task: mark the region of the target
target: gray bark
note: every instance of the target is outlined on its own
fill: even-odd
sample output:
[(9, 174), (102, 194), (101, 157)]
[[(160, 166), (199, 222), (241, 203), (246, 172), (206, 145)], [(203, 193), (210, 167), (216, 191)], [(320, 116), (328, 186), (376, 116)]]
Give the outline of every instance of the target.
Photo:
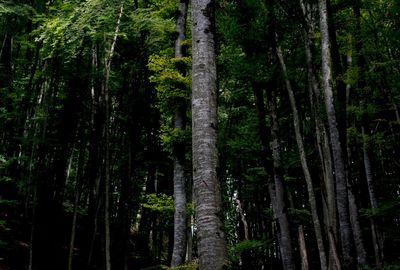
[(361, 226), (359, 221), (358, 212), (358, 208), (357, 206), (355, 197), (350, 188), (349, 191), (348, 196), (349, 204), (350, 218), (352, 226), (354, 236), (355, 246), (357, 257), (357, 262), (360, 268), (366, 266), (367, 262), (367, 256), (363, 240)]
[[(185, 142), (180, 141), (176, 143), (174, 151), (175, 156), (174, 159), (174, 173), (173, 177), (174, 189), (174, 240), (171, 266), (175, 267), (183, 264), (185, 260), (187, 239), (186, 238), (187, 234), (186, 225), (187, 227), (186, 202), (187, 204), (185, 182), (186, 184), (185, 169)], [(188, 0), (180, 0), (178, 4), (179, 14), (177, 19), (176, 28), (178, 36), (175, 42), (175, 58), (183, 57), (182, 46), (181, 44), (185, 37), (186, 27), (186, 21), (188, 4)], [(179, 104), (175, 112), (174, 128), (182, 132), (186, 129), (186, 104)]]
[[(348, 190), (348, 194), (350, 217), (351, 224), (352, 226), (354, 239), (355, 243), (355, 247), (357, 256), (357, 262), (359, 267), (365, 267), (367, 264), (367, 256), (363, 239), (361, 227), (359, 220), (358, 208), (356, 203), (356, 199), (351, 188)], [(351, 84), (346, 84), (346, 107), (348, 107), (351, 88)], [(346, 138), (346, 144), (347, 154), (349, 165), (351, 158), (351, 151), (348, 143), (350, 138)], [(352, 63), (352, 57), (349, 55), (347, 55), (347, 64), (350, 66)], [(350, 183), (350, 178), (347, 176), (347, 182)], [(346, 173), (349, 173), (348, 169)], [(348, 117), (346, 114), (346, 118)]]
[[(366, 135), (364, 126), (362, 126), (362, 136), (364, 141), (363, 144), (363, 150), (364, 168), (366, 177), (369, 196), (371, 208), (375, 212), (378, 207), (378, 202), (376, 196), (371, 167), (370, 159), (365, 138)], [(376, 267), (381, 267), (383, 256), (382, 247), (383, 249), (383, 241), (381, 241), (382, 238), (379, 231), (378, 227), (375, 223), (375, 221), (371, 216), (370, 220), (372, 237), (375, 257)]]
[(326, 0), (319, 0), (320, 27), (321, 37), (321, 50), (322, 66), (323, 84), (325, 104), (329, 129), (330, 139), (332, 150), (333, 160), (336, 182), (336, 198), (339, 221), (343, 262), (343, 268), (348, 269), (354, 267), (353, 248), (352, 230), (350, 222), (347, 183), (342, 148), (339, 139), (339, 134), (337, 126), (335, 110), (333, 103), (333, 94), (331, 80), (331, 73), (329, 49), (329, 38)]
[(248, 224), (246, 218), (245, 213), (242, 207), (241, 203), (239, 199), (236, 199), (236, 202), (240, 217), (241, 220), (243, 225), (244, 236), (244, 240), (249, 240), (249, 231)]
[(279, 129), (276, 108), (275, 93), (272, 93), (268, 101), (270, 114), (272, 122), (271, 132), (272, 142), (271, 144), (273, 160), (275, 192), (271, 192), (276, 196), (272, 197), (274, 201), (273, 205), (274, 215), (278, 222), (279, 226), (278, 236), (279, 240), (279, 245), (283, 267), (286, 270), (296, 269), (294, 261), (292, 244), (291, 243), (290, 229), (285, 200), (282, 170), (281, 165), (281, 156), (279, 138)]
[(217, 79), (214, 36), (214, 0), (193, 0), (192, 5), (192, 127), (193, 178), (194, 196), (196, 215), (198, 243), (199, 265), (200, 270), (218, 270), (227, 267), (225, 237), (223, 229), (220, 188), (217, 176), (218, 155), (217, 148), (217, 135), (216, 131), (217, 121)]
[(312, 216), (314, 227), (320, 259), (320, 263), (321, 269), (327, 269), (326, 255), (323, 240), (322, 232), (317, 209), (317, 203), (315, 197), (313, 184), (311, 176), (309, 169), (304, 147), (303, 140), (300, 128), (300, 122), (296, 102), (293, 91), (291, 83), (288, 77), (286, 65), (284, 61), (283, 55), (280, 47), (277, 47), (277, 54), (282, 70), (289, 98), (291, 108), (293, 116), (293, 122), (295, 133), (296, 141), (300, 157), (302, 169), (304, 174), (307, 188), (308, 195), (308, 199), (310, 204)]
[[(332, 168), (332, 163), (331, 152), (329, 146), (329, 139), (324, 125), (318, 112), (320, 111), (321, 107), (320, 101), (321, 95), (320, 87), (317, 80), (315, 68), (313, 63), (312, 44), (312, 31), (313, 27), (310, 16), (303, 1), (304, 0), (299, 0), (300, 4), (307, 26), (303, 32), (305, 47), (307, 68), (308, 70), (308, 79), (310, 87), (309, 92), (311, 105), (314, 109), (317, 142), (319, 147), (319, 153), (322, 166), (325, 183), (328, 212), (328, 219), (329, 223), (328, 225), (333, 231), (336, 236), (336, 208), (335, 195), (334, 178)], [(315, 96), (315, 103), (313, 97), (313, 96)]]
[(306, 243), (303, 225), (300, 225), (298, 228), (298, 235), (300, 250), (302, 266), (302, 270), (309, 270), (309, 265), (307, 252)]
[(111, 69), (111, 64), (119, 31), (120, 24), (124, 6), (122, 3), (120, 9), (114, 34), (109, 53), (105, 60), (105, 73), (104, 92), (105, 114), (105, 161), (105, 168), (104, 195), (105, 193), (104, 202), (104, 211), (105, 233), (105, 264), (106, 270), (111, 270), (111, 253), (110, 247), (111, 243), (110, 234), (110, 220), (109, 211), (110, 197), (109, 199), (110, 191), (110, 126), (111, 122), (110, 113), (109, 81)]

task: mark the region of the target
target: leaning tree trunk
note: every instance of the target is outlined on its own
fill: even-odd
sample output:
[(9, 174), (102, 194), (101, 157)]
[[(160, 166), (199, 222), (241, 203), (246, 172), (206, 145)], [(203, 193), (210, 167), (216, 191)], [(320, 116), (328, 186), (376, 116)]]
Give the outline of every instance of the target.
[[(172, 268), (178, 266), (184, 263), (186, 252), (187, 238), (186, 240), (187, 232), (186, 228), (187, 224), (186, 205), (187, 201), (185, 184), (186, 180), (185, 173), (185, 142), (180, 140), (174, 144), (174, 152), (175, 156), (174, 161), (174, 173), (173, 177), (174, 191), (174, 240), (171, 264)], [(179, 10), (179, 14), (176, 25), (176, 29), (178, 33), (178, 36), (175, 42), (175, 58), (179, 58), (183, 57), (182, 42), (185, 38), (187, 10), (188, 6), (188, 0), (180, 0), (178, 6)], [(179, 104), (175, 111), (175, 115), (174, 128), (183, 133), (186, 128), (186, 101), (182, 101), (182, 104)]]
[(194, 197), (196, 215), (198, 242), (199, 266), (201, 270), (218, 270), (226, 267), (226, 254), (225, 237), (223, 229), (220, 187), (217, 176), (217, 164), (218, 160), (216, 127), (217, 123), (217, 79), (214, 38), (214, 0), (193, 0), (192, 5), (192, 99), (192, 131), (193, 175)]
[(329, 40), (327, 10), (326, 0), (319, 0), (320, 29), (321, 35), (321, 47), (322, 69), (324, 96), (331, 144), (336, 182), (336, 198), (338, 211), (340, 231), (341, 245), (342, 247), (343, 265), (345, 269), (350, 269), (354, 267), (353, 245), (352, 232), (349, 214), (349, 209), (347, 183), (342, 149), (340, 142), (336, 119), (335, 110), (333, 102), (333, 94), (331, 80), (332, 80), (331, 73), (329, 49)]
[(279, 46), (275, 49), (281, 66), (288, 94), (293, 116), (293, 123), (295, 131), (295, 135), (298, 148), (300, 156), (300, 159), (303, 171), (305, 177), (308, 195), (314, 227), (320, 259), (320, 265), (322, 270), (327, 269), (327, 265), (326, 256), (321, 227), (318, 214), (316, 198), (315, 197), (313, 184), (310, 171), (309, 169), (304, 147), (303, 140), (300, 128), (300, 122), (296, 103), (291, 83), (288, 77), (286, 65), (284, 61), (283, 55), (280, 47)]

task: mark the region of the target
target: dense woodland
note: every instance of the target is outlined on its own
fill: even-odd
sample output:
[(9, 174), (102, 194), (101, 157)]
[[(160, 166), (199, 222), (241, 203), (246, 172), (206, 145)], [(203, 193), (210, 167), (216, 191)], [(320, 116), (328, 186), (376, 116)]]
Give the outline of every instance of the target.
[(198, 269), (202, 270), (299, 269), (347, 270), (356, 269), (400, 269), (400, 3), (396, 0), (218, 0), (0, 0), (0, 270), (71, 270)]

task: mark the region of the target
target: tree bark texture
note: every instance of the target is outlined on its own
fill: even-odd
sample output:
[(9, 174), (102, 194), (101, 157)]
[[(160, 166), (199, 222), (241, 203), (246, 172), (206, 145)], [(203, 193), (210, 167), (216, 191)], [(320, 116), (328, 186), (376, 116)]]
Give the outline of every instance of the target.
[(321, 227), (318, 214), (316, 198), (315, 197), (313, 184), (310, 171), (309, 169), (306, 155), (302, 136), (300, 128), (300, 121), (299, 117), (295, 98), (290, 80), (289, 81), (286, 65), (284, 61), (283, 54), (279, 45), (276, 49), (277, 56), (280, 63), (288, 94), (293, 116), (293, 122), (295, 133), (296, 140), (300, 157), (301, 164), (303, 171), (306, 183), (308, 195), (308, 199), (310, 204), (315, 233), (316, 237), (320, 260), (321, 269), (327, 269), (326, 256)]
[[(171, 264), (172, 268), (178, 266), (184, 263), (186, 254), (187, 236), (187, 232), (186, 228), (187, 224), (186, 206), (187, 202), (186, 193), (185, 160), (185, 142), (180, 141), (175, 143), (174, 148), (174, 171), (173, 175), (174, 193), (174, 240)], [(178, 3), (179, 14), (177, 19), (176, 28), (178, 36), (175, 42), (175, 58), (183, 57), (182, 42), (185, 38), (187, 10), (188, 6), (188, 0), (180, 0)], [(179, 104), (175, 111), (175, 115), (174, 128), (183, 133), (186, 128), (186, 106), (185, 101), (182, 101), (183, 104)]]
[(348, 193), (344, 162), (342, 149), (339, 138), (339, 134), (336, 121), (335, 109), (333, 102), (333, 95), (331, 79), (332, 79), (330, 63), (329, 46), (329, 42), (328, 21), (326, 0), (319, 0), (320, 29), (321, 35), (321, 47), (322, 69), (323, 84), (325, 104), (328, 122), (333, 159), (336, 182), (336, 199), (338, 211), (340, 230), (340, 234), (342, 250), (343, 264), (344, 269), (350, 269), (354, 266), (353, 245), (352, 232), (349, 214)]
[(214, 0), (193, 0), (192, 5), (192, 99), (192, 136), (194, 200), (195, 204), (198, 242), (199, 266), (201, 270), (218, 270), (226, 267), (226, 253), (225, 238), (223, 229), (220, 188), (217, 176), (218, 155), (217, 148), (217, 135), (216, 131), (217, 121), (217, 79), (214, 38)]
[(290, 229), (285, 200), (285, 192), (283, 182), (283, 175), (281, 165), (281, 156), (279, 138), (279, 128), (276, 107), (276, 97), (274, 92), (272, 92), (268, 99), (269, 111), (272, 122), (271, 133), (272, 141), (271, 146), (273, 159), (275, 192), (274, 203), (271, 204), (274, 206), (274, 214), (278, 222), (279, 226), (278, 236), (279, 240), (279, 245), (283, 267), (285, 270), (296, 269), (294, 261), (292, 244), (291, 243)]

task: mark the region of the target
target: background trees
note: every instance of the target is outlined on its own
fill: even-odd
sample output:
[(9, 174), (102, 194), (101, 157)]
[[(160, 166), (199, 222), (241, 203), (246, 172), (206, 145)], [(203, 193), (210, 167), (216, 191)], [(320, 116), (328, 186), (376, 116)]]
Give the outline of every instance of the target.
[[(191, 257), (198, 258), (210, 245), (201, 246), (200, 231), (209, 227), (200, 222), (201, 213), (191, 205), (191, 152), (205, 149), (191, 143), (191, 119), (200, 120), (188, 107), (195, 68), (191, 70), (191, 65), (201, 65), (201, 61), (195, 58), (197, 34), (211, 35), (213, 29), (208, 27), (195, 35), (185, 24), (178, 12), (178, 2), (170, 0), (127, 1), (87, 0), (83, 1), (2, 1), (0, 8), (0, 269), (142, 269), (159, 265), (170, 265), (177, 235), (187, 235), (174, 266)], [(324, 268), (324, 252), (328, 269), (352, 269), (355, 263), (360, 267), (382, 267), (398, 264), (399, 232), (400, 124), (399, 103), (399, 4), (395, 1), (283, 1), (242, 0), (215, 2), (216, 68), (218, 72), (214, 97), (218, 103), (217, 120), (208, 126), (217, 138), (218, 161), (217, 171), (222, 199), (220, 217), (223, 221), (229, 267), (235, 269)], [(180, 227), (174, 220), (173, 180), (177, 175), (177, 161), (186, 186), (178, 188), (188, 201), (181, 203)], [(195, 12), (188, 14), (188, 22), (205, 22), (195, 16), (211, 15), (211, 9), (193, 6)], [(192, 214), (197, 214), (198, 223), (192, 222)], [(198, 185), (203, 182), (194, 173)], [(331, 76), (325, 72), (331, 67)]]

